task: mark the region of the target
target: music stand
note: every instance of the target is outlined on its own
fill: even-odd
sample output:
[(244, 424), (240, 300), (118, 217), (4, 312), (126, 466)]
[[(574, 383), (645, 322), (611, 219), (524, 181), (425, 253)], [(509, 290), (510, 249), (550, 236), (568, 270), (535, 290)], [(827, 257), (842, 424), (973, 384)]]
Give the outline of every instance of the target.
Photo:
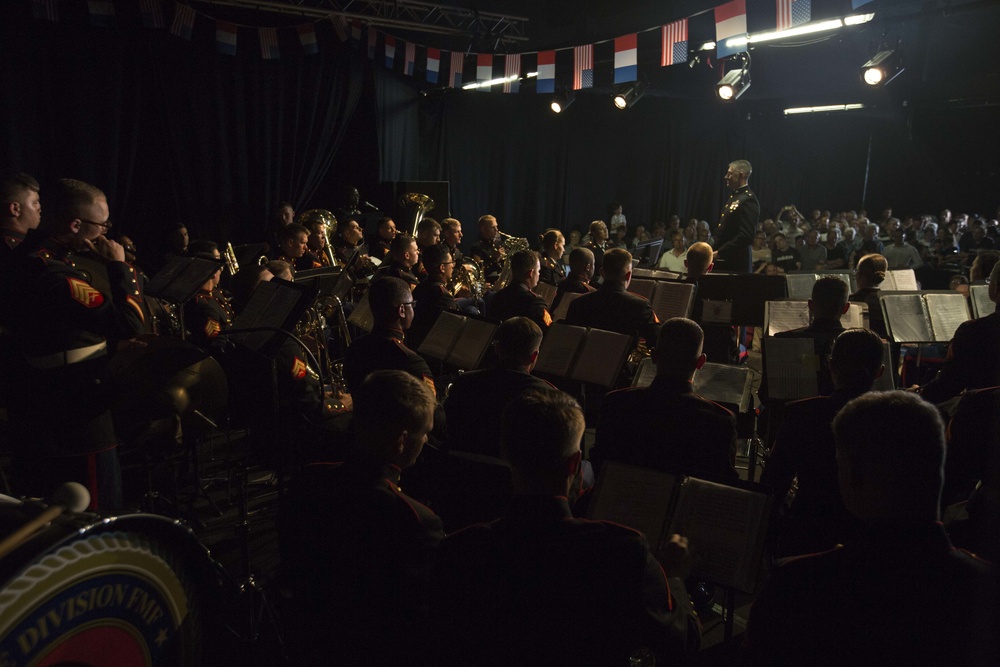
[(697, 299), (703, 302), (703, 322), (749, 326), (763, 326), (765, 318), (765, 303), (786, 298), (786, 282), (784, 276), (768, 276), (757, 274), (738, 274), (708, 273), (698, 278), (698, 288)]
[(222, 261), (185, 256), (172, 256), (161, 270), (154, 275), (145, 288), (145, 294), (177, 306), (181, 327), (181, 339), (186, 338), (183, 309), (179, 306), (192, 298), (198, 291), (222, 266)]
[(661, 252), (664, 239), (660, 238), (638, 243), (635, 247), (632, 253), (634, 266), (646, 267), (653, 268), (657, 266), (657, 261)]

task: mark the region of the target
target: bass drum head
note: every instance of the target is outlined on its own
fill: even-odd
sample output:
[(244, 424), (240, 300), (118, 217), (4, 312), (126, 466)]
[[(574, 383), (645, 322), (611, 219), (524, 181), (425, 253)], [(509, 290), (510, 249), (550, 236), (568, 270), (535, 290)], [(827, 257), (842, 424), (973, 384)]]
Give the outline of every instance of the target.
[[(113, 519), (97, 526), (81, 529), (67, 539), (49, 546), (44, 552), (34, 556), (0, 589), (0, 666), (44, 666), (75, 665), (129, 667), (199, 665), (201, 640), (195, 581), (199, 578), (190, 559), (191, 548), (178, 551), (178, 544), (194, 538), (177, 526), (175, 539), (164, 539), (162, 526), (153, 531), (159, 538), (129, 530), (143, 525)], [(8, 557), (31, 547), (31, 540)]]

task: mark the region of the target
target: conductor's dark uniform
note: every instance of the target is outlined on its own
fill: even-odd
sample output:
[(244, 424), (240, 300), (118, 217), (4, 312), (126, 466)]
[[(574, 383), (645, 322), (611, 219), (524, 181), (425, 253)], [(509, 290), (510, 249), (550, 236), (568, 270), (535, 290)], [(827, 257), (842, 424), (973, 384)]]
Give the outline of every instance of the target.
[(760, 208), (756, 195), (746, 186), (742, 186), (731, 193), (724, 206), (714, 249), (718, 254), (715, 260), (715, 270), (720, 272), (747, 273), (752, 272), (751, 245), (755, 235)]

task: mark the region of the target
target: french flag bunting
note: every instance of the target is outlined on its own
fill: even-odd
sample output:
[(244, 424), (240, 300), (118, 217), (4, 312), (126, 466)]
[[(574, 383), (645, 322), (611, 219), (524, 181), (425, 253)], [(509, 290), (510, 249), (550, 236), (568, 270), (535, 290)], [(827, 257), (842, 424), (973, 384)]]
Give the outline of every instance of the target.
[(396, 46), (396, 40), (394, 36), (390, 35), (386, 35), (384, 39), (385, 67), (388, 69), (392, 69), (394, 65)]
[[(476, 81), (483, 82), (493, 79), (493, 74), (492, 70), (493, 66), (493, 58), (492, 54), (477, 54), (477, 62)], [(484, 87), (478, 90), (489, 92), (490, 88)]]
[(452, 52), (450, 62), (449, 86), (453, 88), (457, 88), (461, 86), (463, 78), (464, 58), (464, 53), (460, 52)]
[(32, 0), (31, 4), (32, 14), (35, 19), (54, 21), (59, 21), (57, 0)]
[[(508, 80), (512, 77), (520, 77), (521, 71), (521, 54), (509, 54), (505, 56), (504, 75)], [(517, 79), (505, 81), (503, 85), (503, 93), (519, 93), (520, 80)]]
[(715, 8), (716, 36), (716, 53), (718, 58), (724, 58), (746, 50), (746, 43), (735, 45), (727, 45), (727, 40), (735, 38), (747, 38), (747, 28), (746, 5), (745, 0), (730, 0), (732, 1)]
[(637, 60), (637, 37), (636, 32), (625, 36), (615, 38), (614, 45), (615, 49), (614, 64), (614, 84), (633, 82), (638, 79)]
[(368, 58), (374, 60), (377, 40), (377, 32), (374, 26), (369, 26), (367, 32), (367, 46)]
[(97, 27), (111, 27), (114, 25), (115, 11), (114, 2), (103, 0), (88, 0), (88, 7), (91, 24)]
[(297, 31), (302, 48), (304, 53), (310, 55), (314, 55), (318, 53), (318, 45), (314, 23), (306, 23), (297, 26)]
[(415, 43), (407, 41), (405, 44), (404, 67), (404, 73), (409, 76), (413, 76), (415, 64)]
[(332, 24), (335, 32), (340, 42), (346, 42), (348, 38), (348, 24), (345, 17), (336, 15), (331, 15), (330, 18)]
[(352, 43), (356, 46), (360, 44), (362, 31), (361, 30), (362, 26), (359, 20), (355, 19), (352, 19), (351, 24), (350, 35), (350, 39)]
[(150, 28), (161, 29), (165, 27), (161, 3), (160, 0), (139, 0), (140, 17), (143, 27)]
[(193, 30), (196, 14), (194, 9), (187, 5), (175, 3), (175, 14), (169, 32), (174, 35), (189, 41), (192, 39)]
[(221, 53), (229, 55), (235, 55), (237, 48), (237, 26), (232, 23), (221, 21), (216, 21), (216, 44), (217, 50)]
[(776, 30), (779, 31), (787, 30), (791, 28), (811, 21), (811, 0), (776, 0)]
[(439, 72), (440, 68), (440, 50), (433, 48), (427, 48), (426, 80), (430, 83), (438, 83)]
[(686, 63), (688, 58), (688, 21), (687, 18), (662, 26), (662, 39), (661, 66), (668, 66), (680, 63)]
[(555, 93), (555, 67), (556, 53), (553, 49), (548, 51), (541, 51), (538, 53), (536, 93)]
[(574, 47), (574, 67), (573, 90), (587, 89), (593, 87), (593, 44)]
[(261, 57), (266, 60), (269, 59), (280, 59), (280, 53), (276, 28), (259, 28), (259, 38)]

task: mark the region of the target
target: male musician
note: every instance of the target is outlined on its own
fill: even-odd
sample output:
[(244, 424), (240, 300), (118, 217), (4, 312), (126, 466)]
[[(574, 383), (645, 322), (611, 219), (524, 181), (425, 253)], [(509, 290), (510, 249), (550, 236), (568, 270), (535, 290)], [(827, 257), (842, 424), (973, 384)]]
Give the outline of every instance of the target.
[(595, 257), (592, 251), (585, 247), (578, 247), (571, 251), (569, 257), (570, 272), (566, 279), (560, 282), (557, 288), (557, 293), (552, 304), (552, 311), (556, 312), (565, 293), (584, 294), (597, 291), (590, 283), (594, 274)]
[(537, 286), (540, 274), (540, 259), (537, 251), (523, 250), (514, 254), (511, 259), (511, 282), (497, 293), (489, 304), (487, 316), (502, 321), (514, 316), (526, 316), (544, 330), (551, 324), (552, 320), (544, 299), (532, 290)]
[(422, 254), (422, 261), (426, 271), (426, 278), (412, 291), (415, 304), (413, 321), (406, 340), (413, 349), (417, 349), (436, 322), (442, 311), (460, 311), (459, 306), (447, 286), (451, 279), (455, 264), (445, 245), (440, 244), (427, 247)]
[(287, 262), (294, 267), (305, 254), (308, 246), (309, 229), (297, 223), (291, 223), (278, 230), (278, 255), (273, 258)]
[(501, 250), (503, 243), (499, 236), (497, 219), (492, 215), (487, 214), (480, 217), (478, 223), (481, 240), (474, 244), (470, 250), (470, 256), (481, 262), (484, 281), (495, 284), (503, 267), (504, 256)]
[(614, 247), (605, 253), (602, 269), (603, 283), (595, 292), (578, 297), (570, 304), (566, 320), (567, 324), (602, 329), (652, 341), (656, 339), (659, 322), (648, 300), (644, 297), (626, 292), (632, 276), (632, 256), (628, 251)]
[(196, 240), (190, 243), (189, 252), (192, 256), (202, 259), (220, 261), (219, 269), (201, 286), (193, 298), (184, 305), (185, 324), (189, 332), (191, 341), (206, 351), (210, 350), (215, 339), (221, 332), (230, 329), (235, 318), (235, 313), (229, 301), (218, 288), (221, 277), (222, 268), (220, 251), (214, 241)]
[[(418, 247), (422, 256), (428, 248), (438, 244), (440, 240), (441, 230), (441, 224), (432, 218), (424, 218), (418, 223), (416, 239)], [(421, 261), (414, 268), (414, 273), (419, 279), (423, 280), (428, 272)]]
[(345, 206), (338, 210), (337, 219), (343, 222), (352, 219), (359, 221), (362, 219), (362, 213), (359, 209), (360, 201), (360, 194), (358, 190), (355, 186), (347, 186), (344, 191), (345, 202)]
[(751, 245), (754, 237), (760, 209), (756, 195), (750, 190), (747, 184), (752, 171), (750, 163), (744, 159), (731, 162), (725, 175), (726, 186), (732, 191), (724, 207), (714, 247), (715, 253), (714, 262), (718, 271), (737, 273), (748, 273), (752, 272), (751, 257)]
[(734, 463), (737, 437), (735, 418), (729, 410), (694, 393), (692, 386), (694, 373), (704, 365), (706, 358), (702, 352), (703, 332), (693, 320), (673, 317), (662, 325), (652, 356), (657, 375), (648, 387), (618, 390), (606, 396), (594, 446), (589, 458), (598, 472), (604, 461), (612, 461), (679, 474), (737, 479)]
[(601, 270), (603, 265), (604, 254), (608, 248), (609, 231), (606, 224), (601, 220), (594, 220), (590, 225), (589, 231), (590, 239), (583, 247), (587, 248), (593, 253), (594, 259), (594, 273), (595, 277), (591, 282), (595, 288), (599, 286), (600, 281), (596, 279), (602, 276)]
[[(37, 229), (31, 230), (14, 254), (14, 290), (18, 297), (11, 305), (13, 334), (18, 350), (25, 359), (24, 374), (15, 380), (21, 387), (16, 403), (10, 406), (11, 420), (31, 430), (31, 442), (20, 442), (13, 454), (14, 485), (22, 494), (48, 496), (63, 481), (78, 481), (90, 489), (93, 507), (111, 510), (121, 505), (121, 488), (116, 439), (110, 411), (111, 398), (107, 366), (107, 339), (129, 339), (141, 332), (143, 323), (142, 296), (138, 273), (126, 263), (122, 246), (104, 236), (111, 225), (105, 193), (88, 183), (62, 178), (49, 187), (46, 219)], [(111, 294), (105, 294), (92, 287), (90, 276), (74, 267), (74, 252), (88, 250), (106, 265)]]
[(304, 270), (329, 266), (330, 262), (329, 256), (326, 250), (327, 246), (327, 226), (322, 220), (312, 219), (305, 225), (309, 232), (307, 240), (307, 249), (303, 256), (299, 259), (296, 266), (296, 270)]
[(38, 182), (28, 174), (23, 173), (9, 172), (0, 176), (0, 262), (6, 262), (10, 260), (12, 250), (23, 241), (28, 231), (39, 226), (41, 219), (41, 205), (39, 195), (40, 188)]
[(374, 280), (386, 277), (393, 277), (401, 279), (410, 285), (411, 290), (420, 282), (413, 272), (413, 268), (419, 260), (420, 254), (416, 241), (413, 237), (403, 234), (399, 234), (390, 242), (389, 264), (381, 266), (375, 273)]
[[(363, 236), (363, 231), (356, 220), (350, 219), (339, 226), (338, 231), (332, 242), (333, 242), (336, 258), (341, 263), (345, 263), (359, 246), (363, 246), (362, 242)], [(364, 249), (362, 248), (362, 252), (364, 255)]]
[(369, 255), (374, 258), (384, 262), (390, 251), (390, 244), (397, 234), (397, 229), (392, 217), (383, 217), (378, 224), (377, 233), (368, 236)]
[(460, 247), (463, 237), (461, 222), (454, 218), (446, 218), (441, 221), (441, 242), (446, 245), (448, 249), (457, 265), (461, 263), (464, 257)]

